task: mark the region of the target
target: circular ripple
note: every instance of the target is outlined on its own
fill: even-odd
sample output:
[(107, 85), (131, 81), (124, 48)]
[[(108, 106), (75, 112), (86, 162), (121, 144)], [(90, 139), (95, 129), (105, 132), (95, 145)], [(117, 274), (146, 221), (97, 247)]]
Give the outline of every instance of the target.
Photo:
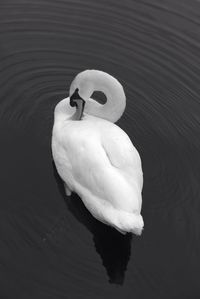
[[(137, 1), (94, 1), (44, 0), (40, 1), (22, 0), (0, 2), (0, 79), (1, 166), (2, 195), (1, 200), (1, 241), (0, 260), (4, 275), (0, 292), (2, 297), (33, 298), (33, 294), (38, 298), (114, 298), (130, 298), (130, 294), (134, 294), (135, 298), (165, 298), (192, 295), (197, 293), (200, 270), (195, 260), (199, 258), (199, 230), (200, 162), (199, 158), (200, 108), (199, 94), (200, 90), (200, 17), (198, 1), (159, 0)], [(124, 87), (127, 98), (127, 109), (118, 124), (128, 134), (141, 155), (144, 174), (143, 209), (145, 228), (141, 238), (123, 237), (92, 218), (76, 195), (68, 202), (63, 193), (62, 184), (53, 167), (50, 147), (54, 108), (58, 101), (67, 96), (70, 83), (78, 72), (89, 68), (100, 69), (116, 77)], [(120, 284), (122, 288), (115, 288), (114, 284)]]

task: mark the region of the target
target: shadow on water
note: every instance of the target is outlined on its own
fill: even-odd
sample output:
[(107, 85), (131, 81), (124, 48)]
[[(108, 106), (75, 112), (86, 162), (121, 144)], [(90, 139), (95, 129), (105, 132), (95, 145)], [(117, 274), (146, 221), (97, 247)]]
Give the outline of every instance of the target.
[(109, 278), (109, 282), (112, 283), (121, 285), (123, 284), (128, 263), (131, 253), (131, 245), (132, 235), (130, 234), (123, 235), (114, 229), (96, 220), (85, 207), (82, 201), (78, 195), (74, 193), (72, 193), (70, 201), (67, 201), (63, 183), (57, 172), (54, 162), (53, 163), (54, 175), (60, 192), (62, 195), (67, 205), (69, 210), (79, 222), (81, 222), (93, 235), (94, 244), (96, 249), (102, 260), (102, 262), (107, 272)]

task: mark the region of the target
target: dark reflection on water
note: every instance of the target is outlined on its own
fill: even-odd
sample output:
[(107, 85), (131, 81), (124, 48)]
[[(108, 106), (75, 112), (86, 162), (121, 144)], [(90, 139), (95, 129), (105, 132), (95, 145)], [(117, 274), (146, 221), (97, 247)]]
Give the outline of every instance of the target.
[[(96, 250), (101, 257), (103, 265), (105, 266), (107, 273), (109, 277), (109, 282), (117, 284), (123, 284), (126, 270), (128, 262), (130, 258), (131, 252), (131, 244), (132, 236), (131, 234), (123, 235), (114, 229), (96, 220), (89, 212), (85, 207), (78, 195), (74, 193), (69, 197), (66, 196), (63, 183), (57, 172), (54, 162), (53, 163), (54, 175), (58, 185), (58, 187), (69, 209), (76, 219), (86, 226), (89, 231), (93, 234), (93, 239)], [(57, 223), (57, 229), (59, 229), (59, 223)]]

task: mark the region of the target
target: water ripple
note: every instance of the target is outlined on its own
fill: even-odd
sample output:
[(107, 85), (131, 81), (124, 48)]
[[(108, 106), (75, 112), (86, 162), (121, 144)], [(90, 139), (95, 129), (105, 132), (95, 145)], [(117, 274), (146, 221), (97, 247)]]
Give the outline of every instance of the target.
[[(130, 298), (130, 292), (137, 298), (179, 298), (197, 294), (199, 289), (197, 278), (200, 274), (200, 269), (196, 262), (199, 258), (200, 238), (199, 239), (200, 187), (199, 161), (200, 105), (199, 95), (200, 89), (200, 30), (199, 11), (200, 5), (199, 1), (157, 0), (132, 1), (106, 0), (44, 0), (40, 1), (24, 0), (9, 0), (0, 2), (0, 96), (1, 104), (0, 115), (2, 144), (0, 157), (1, 161), (3, 189), (1, 202), (1, 252), (0, 263), (4, 268), (4, 284), (1, 289), (1, 297), (15, 297), (32, 298), (33, 294), (38, 298), (66, 298), (66, 294), (71, 298)], [(98, 222), (89, 215), (76, 196), (65, 202), (59, 180), (53, 169), (50, 145), (53, 120), (53, 110), (57, 102), (68, 95), (68, 89), (73, 78), (78, 72), (88, 68), (101, 69), (115, 76), (123, 84), (127, 97), (127, 109), (118, 124), (126, 131), (141, 154), (144, 174), (143, 209), (145, 228), (141, 238), (124, 238)], [(13, 279), (13, 289), (9, 287), (9, 279)], [(115, 288), (114, 284), (120, 284), (122, 288)]]

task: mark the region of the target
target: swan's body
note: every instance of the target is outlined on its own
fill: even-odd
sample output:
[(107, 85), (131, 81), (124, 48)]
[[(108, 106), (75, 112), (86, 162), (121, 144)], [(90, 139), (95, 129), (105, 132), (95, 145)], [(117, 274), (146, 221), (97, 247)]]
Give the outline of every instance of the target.
[[(85, 111), (81, 120), (74, 119), (75, 108), (70, 106), (70, 99), (68, 98), (59, 102), (55, 109), (55, 117), (52, 140), (52, 151), (54, 160), (59, 174), (65, 183), (66, 194), (70, 195), (72, 191), (76, 192), (81, 198), (84, 204), (94, 217), (102, 222), (114, 227), (122, 233), (131, 232), (140, 235), (143, 227), (143, 220), (140, 214), (142, 201), (141, 194), (143, 183), (143, 177), (140, 157), (137, 151), (131, 142), (127, 134), (117, 126), (113, 122), (120, 117), (124, 110), (125, 106), (125, 96), (122, 87), (118, 81), (109, 75), (100, 71), (90, 70), (79, 74), (72, 83), (70, 90), (70, 97), (78, 87), (79, 95), (85, 100)], [(118, 93), (113, 100), (113, 106), (109, 103), (102, 105), (89, 98), (94, 90), (101, 90), (107, 95), (108, 101), (113, 98), (112, 89)], [(115, 106), (115, 99), (118, 103), (119, 108)], [(110, 104), (110, 114), (108, 110)]]

